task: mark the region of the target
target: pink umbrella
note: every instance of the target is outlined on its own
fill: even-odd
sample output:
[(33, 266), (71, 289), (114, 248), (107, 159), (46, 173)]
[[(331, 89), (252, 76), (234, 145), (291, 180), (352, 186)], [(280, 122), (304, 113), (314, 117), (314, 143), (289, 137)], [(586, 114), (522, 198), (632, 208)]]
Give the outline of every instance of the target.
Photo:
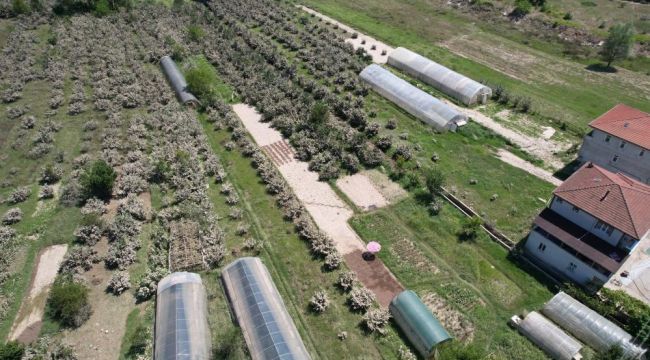
[(381, 246), (378, 242), (372, 241), (367, 244), (367, 248), (368, 252), (373, 253), (373, 254), (378, 252), (381, 250)]

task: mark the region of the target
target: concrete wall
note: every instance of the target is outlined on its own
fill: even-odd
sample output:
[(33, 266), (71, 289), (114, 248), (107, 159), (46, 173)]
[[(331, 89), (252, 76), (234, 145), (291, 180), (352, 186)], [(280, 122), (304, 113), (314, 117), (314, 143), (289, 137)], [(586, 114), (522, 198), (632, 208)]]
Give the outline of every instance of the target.
[[(613, 136), (607, 141), (607, 134), (595, 128), (591, 134), (584, 137), (582, 146), (579, 153), (579, 160), (583, 162), (590, 161), (613, 172), (621, 172), (645, 183), (650, 183), (650, 151), (645, 150), (642, 156), (641, 153), (644, 149), (634, 144), (628, 143), (622, 148), (620, 147), (623, 140)], [(615, 156), (618, 156), (617, 161), (613, 161)]]
[(586, 230), (613, 246), (617, 246), (623, 235), (623, 233), (617, 229), (614, 229), (610, 236), (604, 229), (596, 229), (595, 227), (598, 221), (595, 217), (582, 210), (574, 211), (574, 206), (568, 202), (558, 198), (554, 197), (551, 203), (550, 208), (559, 214)]
[[(534, 230), (532, 230), (527, 239), (525, 245), (526, 253), (534, 257), (545, 265), (552, 271), (560, 273), (579, 284), (585, 285), (591, 281), (594, 277), (604, 282), (608, 281), (607, 277), (594, 269)], [(545, 246), (543, 251), (539, 249), (540, 243)], [(571, 262), (576, 266), (571, 270)]]

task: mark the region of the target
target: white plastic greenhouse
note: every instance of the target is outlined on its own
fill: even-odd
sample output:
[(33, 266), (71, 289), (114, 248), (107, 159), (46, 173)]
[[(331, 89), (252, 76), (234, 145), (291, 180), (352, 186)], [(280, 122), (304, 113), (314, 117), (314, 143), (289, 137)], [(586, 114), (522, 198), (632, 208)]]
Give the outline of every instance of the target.
[(390, 53), (388, 59), (388, 64), (409, 74), (467, 105), (472, 105), (478, 103), (486, 103), (493, 91), (488, 87), (433, 61), (407, 49), (399, 47)]
[(605, 351), (614, 346), (620, 346), (623, 350), (626, 356), (634, 358), (640, 358), (645, 352), (645, 350), (633, 344), (631, 335), (613, 323), (570, 296), (564, 292), (560, 292), (551, 299), (544, 307), (542, 311), (544, 315), (566, 330), (581, 341), (598, 351)]
[(360, 73), (360, 77), (376, 92), (393, 102), (412, 115), (440, 131), (444, 131), (449, 130), (453, 131), (459, 126), (467, 123), (467, 116), (457, 111), (448, 105), (439, 100), (395, 75), (389, 71), (376, 64), (371, 64)]
[(179, 100), (185, 105), (197, 106), (199, 103), (198, 99), (191, 93), (187, 89), (188, 86), (184, 77), (171, 57), (167, 56), (163, 56), (160, 61), (163, 70), (171, 86), (175, 92)]
[(154, 360), (179, 360), (183, 359), (202, 360), (207, 360), (211, 358), (211, 338), (207, 320), (207, 302), (205, 289), (198, 273), (176, 272), (165, 277), (158, 283), (156, 302), (155, 339)]
[(224, 268), (222, 272), (222, 277), (230, 303), (238, 323), (242, 329), (252, 360), (306, 360), (310, 358), (295, 325), (290, 317), (267, 269), (259, 258), (247, 257), (236, 260)]
[(580, 351), (582, 347), (580, 343), (538, 312), (530, 312), (523, 320), (518, 317), (513, 317), (519, 331), (531, 341), (547, 353), (552, 358), (556, 360), (570, 360), (580, 358)]

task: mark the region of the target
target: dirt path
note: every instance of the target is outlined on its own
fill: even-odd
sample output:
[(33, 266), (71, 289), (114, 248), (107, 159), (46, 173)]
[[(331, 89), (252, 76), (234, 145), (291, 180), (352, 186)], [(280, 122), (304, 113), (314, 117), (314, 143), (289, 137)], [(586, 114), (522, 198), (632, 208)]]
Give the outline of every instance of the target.
[[(404, 289), (394, 276), (379, 259), (369, 262), (362, 260), (361, 255), (365, 248), (365, 243), (347, 223), (354, 213), (327, 183), (318, 181), (318, 174), (308, 170), (308, 164), (294, 159), (280, 159), (271, 157), (279, 171), (310, 214), (319, 228), (333, 239), (337, 249), (344, 258), (349, 268), (356, 272), (361, 282), (377, 295), (378, 301), (381, 305), (387, 307), (393, 297)], [(267, 154), (285, 148), (281, 152), (293, 151), (283, 139), (270, 144), (268, 139), (278, 138), (279, 133), (267, 124), (260, 122), (261, 116), (252, 108), (246, 105), (240, 104), (233, 106), (234, 111), (240, 118), (255, 140)]]
[(496, 156), (504, 162), (521, 169), (535, 176), (556, 186), (563, 184), (561, 180), (553, 176), (554, 175), (550, 172), (540, 168), (529, 162), (520, 158), (514, 154), (508, 151), (503, 149), (499, 149)]
[(18, 340), (24, 343), (29, 343), (37, 339), (41, 329), (43, 316), (47, 298), (47, 294), (56, 277), (57, 273), (67, 251), (68, 245), (55, 245), (42, 250), (36, 261), (37, 267), (33, 276), (28, 296), (23, 302), (17, 316), (9, 335), (9, 340)]
[[(394, 48), (374, 38), (364, 34), (338, 21), (305, 6), (300, 5), (301, 6), (297, 6), (306, 12), (314, 15), (328, 22), (336, 24), (348, 33), (349, 37), (345, 39), (345, 42), (350, 43), (355, 49), (364, 48), (368, 54), (370, 54), (374, 63), (383, 64), (387, 63), (388, 55)], [(357, 33), (357, 39), (352, 38), (352, 34)]]

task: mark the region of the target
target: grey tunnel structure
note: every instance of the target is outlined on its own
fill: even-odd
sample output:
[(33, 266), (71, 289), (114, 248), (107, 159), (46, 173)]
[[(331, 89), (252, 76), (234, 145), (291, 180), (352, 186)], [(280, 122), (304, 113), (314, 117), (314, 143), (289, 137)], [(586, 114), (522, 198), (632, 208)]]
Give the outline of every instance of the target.
[(255, 257), (245, 257), (234, 261), (223, 269), (221, 276), (233, 311), (238, 323), (241, 328), (253, 360), (305, 360), (310, 358), (294, 323), (286, 309), (282, 299), (267, 269), (260, 259)]
[(183, 75), (178, 68), (173, 60), (168, 56), (163, 56), (160, 61), (161, 67), (177, 97), (182, 104), (186, 105), (195, 106), (199, 105), (198, 99), (191, 93), (187, 89), (188, 85)]
[(375, 91), (412, 115), (439, 131), (444, 131), (448, 130), (455, 131), (457, 127), (467, 122), (467, 116), (459, 112), (443, 102), (395, 75), (387, 69), (375, 64), (371, 64), (360, 73), (360, 77)]
[(207, 301), (205, 289), (198, 274), (185, 272), (176, 272), (167, 276), (160, 281), (157, 288), (154, 353), (154, 360), (207, 360), (211, 358), (211, 338), (207, 320)]
[(478, 103), (484, 104), (491, 96), (492, 90), (488, 87), (433, 61), (407, 49), (399, 47), (390, 53), (388, 59), (388, 64), (432, 86), (466, 105), (472, 105)]

